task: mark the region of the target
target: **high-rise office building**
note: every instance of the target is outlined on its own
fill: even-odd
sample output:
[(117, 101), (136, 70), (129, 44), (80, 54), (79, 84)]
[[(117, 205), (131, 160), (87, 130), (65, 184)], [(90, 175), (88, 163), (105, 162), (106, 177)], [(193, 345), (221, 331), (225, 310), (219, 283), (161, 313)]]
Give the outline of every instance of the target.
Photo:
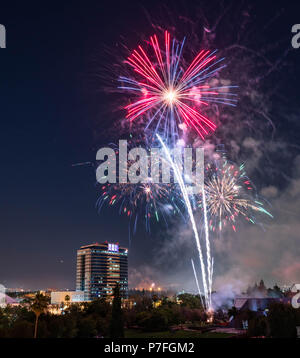
[(92, 300), (98, 298), (105, 298), (112, 295), (114, 286), (118, 283), (120, 284), (120, 293), (122, 298), (128, 298), (128, 249), (121, 247), (117, 244), (109, 243), (107, 241), (101, 244), (97, 243), (83, 246), (77, 251), (77, 262), (76, 285), (76, 290), (85, 292), (85, 300)]

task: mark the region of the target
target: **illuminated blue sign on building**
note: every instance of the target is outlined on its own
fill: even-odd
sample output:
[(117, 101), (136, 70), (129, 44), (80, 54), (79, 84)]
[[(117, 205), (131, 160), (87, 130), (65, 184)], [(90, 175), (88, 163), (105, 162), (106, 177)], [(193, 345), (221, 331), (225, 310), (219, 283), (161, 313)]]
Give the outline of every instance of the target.
[(119, 250), (119, 249), (118, 245), (114, 244), (108, 244), (108, 249), (109, 251), (118, 252)]

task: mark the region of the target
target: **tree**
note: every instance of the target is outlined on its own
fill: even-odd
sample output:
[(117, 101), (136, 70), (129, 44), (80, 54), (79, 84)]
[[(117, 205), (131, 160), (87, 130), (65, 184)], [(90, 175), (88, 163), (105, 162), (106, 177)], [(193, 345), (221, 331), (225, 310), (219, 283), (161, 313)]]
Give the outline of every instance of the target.
[(228, 309), (228, 314), (229, 318), (231, 317), (235, 318), (237, 316), (238, 312), (237, 308), (234, 306), (232, 308)]
[(31, 304), (31, 310), (34, 312), (35, 316), (35, 321), (34, 338), (37, 338), (37, 334), (38, 322), (40, 315), (45, 312), (48, 306), (49, 299), (44, 295), (38, 292), (33, 300)]
[(95, 323), (96, 324), (97, 336), (108, 336), (110, 331), (111, 306), (104, 298), (100, 298), (90, 302), (85, 311), (89, 316), (91, 316)]
[(261, 316), (257, 316), (255, 317), (249, 321), (248, 330), (248, 335), (251, 337), (256, 337), (267, 336), (268, 334), (268, 323), (267, 318), (263, 315)]
[(148, 297), (144, 295), (141, 296), (143, 297), (137, 297), (136, 299), (136, 303), (135, 310), (138, 312), (148, 311), (152, 309), (153, 308), (152, 299), (151, 297)]
[(96, 323), (92, 317), (90, 316), (86, 317), (85, 317), (79, 320), (78, 325), (78, 337), (81, 338), (91, 338), (96, 336), (97, 332), (96, 327)]
[(150, 332), (159, 331), (163, 331), (167, 329), (168, 329), (168, 318), (166, 312), (161, 310), (155, 310), (151, 312), (145, 312), (145, 316), (143, 320), (140, 321), (140, 324), (144, 331)]
[(105, 317), (110, 311), (110, 304), (104, 299), (106, 298), (99, 298), (95, 300), (94, 299), (91, 303), (90, 301), (89, 303), (85, 310), (87, 314), (91, 314), (96, 315), (101, 317)]
[(187, 293), (182, 294), (178, 295), (178, 299), (181, 301), (181, 305), (184, 307), (195, 308), (203, 308), (201, 303), (200, 296), (198, 295), (194, 295)]
[(152, 296), (152, 300), (154, 303), (158, 301), (159, 299), (157, 295), (155, 294)]
[(268, 319), (269, 324), (270, 328), (270, 333), (272, 337), (277, 338), (296, 338), (297, 311), (290, 305), (285, 304), (281, 303), (272, 303), (269, 308)]
[(70, 296), (68, 295), (65, 296), (65, 301), (67, 305), (68, 306), (69, 306), (70, 300)]
[(113, 290), (113, 291), (112, 314), (110, 328), (110, 338), (124, 338), (124, 329), (123, 314), (121, 306), (120, 287), (118, 283), (117, 283)]
[(264, 282), (261, 278), (260, 284), (259, 282), (258, 290), (261, 294), (266, 295), (267, 291), (266, 287), (265, 286)]
[(9, 329), (9, 320), (6, 314), (4, 312), (7, 310), (0, 308), (0, 338), (4, 338), (7, 337), (7, 333)]
[(32, 338), (33, 323), (32, 325), (32, 323), (25, 320), (17, 320), (19, 321), (15, 322), (10, 331), (10, 333), (9, 337), (12, 338)]

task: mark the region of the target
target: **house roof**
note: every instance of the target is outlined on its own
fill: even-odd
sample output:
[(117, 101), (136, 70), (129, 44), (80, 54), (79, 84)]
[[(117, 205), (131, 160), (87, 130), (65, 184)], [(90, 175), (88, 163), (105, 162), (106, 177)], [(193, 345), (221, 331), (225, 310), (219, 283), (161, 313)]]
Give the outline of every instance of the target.
[(0, 301), (1, 299), (2, 303), (9, 304), (14, 304), (19, 302), (15, 299), (9, 296), (4, 293), (1, 293), (0, 291)]
[(15, 299), (7, 295), (5, 295), (6, 304), (14, 304), (19, 302)]
[(234, 301), (234, 305), (237, 309), (241, 309), (245, 304), (247, 302), (248, 298), (236, 298)]

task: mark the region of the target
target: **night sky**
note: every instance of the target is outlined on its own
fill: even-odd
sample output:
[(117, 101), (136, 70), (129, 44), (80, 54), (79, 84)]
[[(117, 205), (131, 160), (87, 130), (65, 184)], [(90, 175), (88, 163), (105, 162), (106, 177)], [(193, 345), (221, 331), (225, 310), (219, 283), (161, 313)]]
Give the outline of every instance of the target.
[[(75, 163), (94, 161), (97, 149), (111, 140), (107, 127), (125, 115), (104, 88), (102, 72), (108, 65), (103, 58), (104, 48), (114, 55), (122, 42), (132, 49), (139, 43), (142, 35), (149, 36), (154, 32), (152, 24), (160, 22), (160, 27), (169, 26), (168, 18), (164, 24), (162, 20), (166, 7), (173, 15), (173, 25), (178, 23), (177, 34), (181, 33), (182, 17), (189, 18), (196, 24), (199, 7), (212, 19), (217, 18), (221, 1), (215, 7), (208, 1), (149, 1), (98, 1), (51, 3), (46, 5), (39, 2), (6, 3), (1, 5), (0, 23), (5, 25), (7, 33), (7, 48), (0, 51), (1, 150), (0, 223), (0, 282), (7, 287), (40, 288), (75, 288), (76, 251), (81, 245), (108, 240), (128, 247), (128, 221), (112, 209), (103, 210), (99, 215), (95, 207), (98, 195), (94, 168), (90, 166), (71, 166)], [(249, 13), (249, 35), (253, 44), (253, 28), (261, 32), (262, 39), (258, 36), (256, 50), (270, 48), (271, 55), (267, 58), (274, 64), (284, 55), (284, 66), (279, 63), (272, 78), (266, 76), (267, 89), (259, 87), (261, 93), (276, 87), (278, 97), (269, 96), (272, 102), (270, 114), (276, 130), (275, 135), (266, 124), (266, 134), (257, 136), (253, 130), (245, 125), (241, 139), (234, 139), (242, 149), (238, 152), (242, 160), (248, 160), (250, 169), (259, 191), (267, 197), (273, 207), (274, 219), (265, 229), (242, 227), (236, 239), (229, 240), (230, 233), (216, 243), (216, 257), (221, 257), (216, 270), (216, 282), (235, 282), (257, 280), (264, 276), (269, 283), (291, 283), (300, 277), (299, 227), (300, 182), (299, 129), (300, 51), (291, 47), (291, 26), (300, 22), (299, 2), (277, 3), (268, 1), (248, 2), (233, 1), (225, 16), (236, 12), (237, 18), (242, 11)], [(193, 286), (189, 261), (191, 248), (181, 236), (189, 237), (189, 229), (185, 223), (176, 221), (173, 228), (154, 227), (151, 235), (147, 234), (141, 223), (131, 241), (129, 261), (132, 285), (152, 281), (179, 288)], [(224, 22), (223, 35), (227, 46), (232, 40)], [(262, 149), (259, 143), (269, 141), (279, 145)], [(246, 35), (241, 41), (248, 45), (250, 40)], [(166, 263), (165, 257), (172, 259), (172, 263)], [(243, 122), (243, 114), (236, 120)], [(239, 248), (234, 253), (231, 245)]]

